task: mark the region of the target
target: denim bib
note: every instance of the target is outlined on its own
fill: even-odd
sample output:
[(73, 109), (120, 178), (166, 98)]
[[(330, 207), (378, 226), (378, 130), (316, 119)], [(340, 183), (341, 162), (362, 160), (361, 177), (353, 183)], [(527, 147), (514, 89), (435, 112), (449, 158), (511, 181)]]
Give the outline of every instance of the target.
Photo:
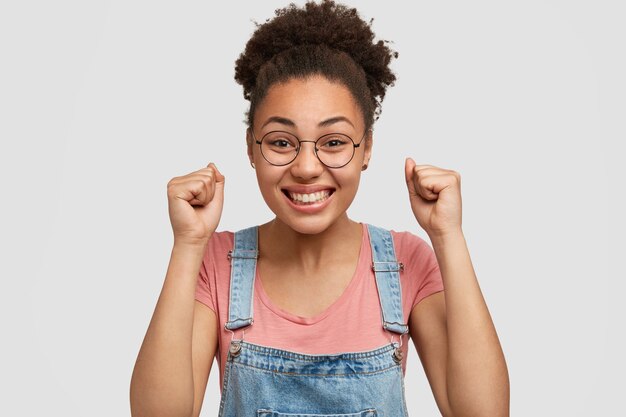
[(224, 327), (233, 333), (224, 372), (219, 417), (370, 417), (374, 416), (407, 417), (400, 345), (392, 340), (394, 335), (403, 335), (409, 331), (403, 319), (399, 271), (403, 269), (403, 264), (396, 260), (392, 237), (390, 231), (367, 224), (373, 259), (372, 264), (381, 307), (382, 327), (392, 334), (390, 343), (368, 351), (313, 355), (254, 344), (234, 337), (234, 330), (253, 325), (253, 295), (258, 249), (257, 226), (237, 231), (234, 238), (234, 248), (228, 254), (231, 267), (228, 319)]

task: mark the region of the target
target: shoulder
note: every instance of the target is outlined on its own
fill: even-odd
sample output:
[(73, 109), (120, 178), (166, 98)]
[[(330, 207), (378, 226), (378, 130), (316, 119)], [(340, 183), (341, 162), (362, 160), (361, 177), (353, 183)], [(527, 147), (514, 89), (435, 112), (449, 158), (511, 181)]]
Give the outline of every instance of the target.
[(436, 255), (430, 244), (423, 238), (409, 231), (403, 231), (399, 232), (392, 230), (391, 233), (393, 237), (395, 250), (398, 261), (404, 263), (404, 273), (401, 275), (402, 285), (408, 300), (410, 300), (410, 312), (416, 304), (429, 295), (444, 289), (443, 282)]
[(207, 243), (205, 254), (205, 260), (212, 262), (222, 258), (226, 259), (226, 255), (232, 248), (234, 240), (234, 231), (225, 230), (223, 231), (217, 231), (212, 234)]
[(429, 246), (426, 241), (414, 233), (407, 231), (399, 231), (370, 224), (367, 224), (369, 231), (377, 229), (385, 234), (387, 233), (391, 233), (391, 237), (393, 241), (393, 245), (396, 251), (400, 250), (404, 252), (408, 251), (423, 250), (423, 248)]
[(215, 231), (208, 241), (208, 245), (213, 246), (221, 246), (231, 244), (234, 240), (234, 232), (229, 230), (224, 230), (220, 231)]
[(392, 229), (390, 230), (394, 243), (395, 249), (405, 251), (403, 252), (409, 251), (424, 250), (425, 246), (429, 246), (426, 240), (415, 234), (409, 231), (396, 231)]
[[(434, 257), (434, 253), (430, 245), (425, 239), (410, 231), (399, 231), (392, 229), (381, 228), (391, 233), (394, 249), (398, 261), (404, 263), (405, 267), (413, 268), (415, 266), (422, 266), (427, 264), (432, 266), (432, 258)], [(382, 228), (379, 226), (373, 226), (375, 227)]]
[(425, 239), (410, 231), (399, 231), (391, 230), (394, 243), (394, 247), (398, 261), (404, 263), (406, 269), (413, 274), (423, 275), (434, 269), (437, 264), (436, 256), (430, 244)]

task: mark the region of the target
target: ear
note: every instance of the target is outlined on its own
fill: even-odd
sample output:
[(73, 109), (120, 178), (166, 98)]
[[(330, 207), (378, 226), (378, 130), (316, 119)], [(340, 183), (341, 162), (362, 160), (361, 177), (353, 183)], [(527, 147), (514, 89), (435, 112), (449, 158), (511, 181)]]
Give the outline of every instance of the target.
[(364, 145), (364, 158), (363, 163), (368, 166), (371, 155), (373, 143), (373, 130), (370, 128), (368, 133), (364, 139), (363, 141)]
[(251, 132), (251, 128), (247, 128), (246, 131), (246, 136), (247, 152), (249, 159), (250, 163), (254, 162), (253, 154), (254, 142)]

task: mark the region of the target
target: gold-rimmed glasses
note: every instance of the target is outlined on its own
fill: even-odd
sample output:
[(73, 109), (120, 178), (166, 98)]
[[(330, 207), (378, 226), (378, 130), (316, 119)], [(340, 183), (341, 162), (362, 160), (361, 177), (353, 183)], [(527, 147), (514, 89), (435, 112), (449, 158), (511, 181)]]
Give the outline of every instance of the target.
[(306, 142), (314, 143), (314, 152), (316, 156), (322, 164), (330, 168), (340, 168), (348, 164), (352, 160), (355, 153), (355, 149), (360, 146), (369, 129), (366, 130), (360, 142), (356, 145), (351, 137), (345, 134), (339, 133), (331, 133), (323, 135), (314, 141), (301, 140), (295, 135), (289, 132), (278, 130), (271, 131), (265, 134), (260, 141), (255, 138), (253, 130), (250, 129), (255, 143), (259, 144), (261, 153), (265, 160), (272, 165), (277, 166), (284, 166), (289, 164), (295, 160), (301, 148), (301, 143)]

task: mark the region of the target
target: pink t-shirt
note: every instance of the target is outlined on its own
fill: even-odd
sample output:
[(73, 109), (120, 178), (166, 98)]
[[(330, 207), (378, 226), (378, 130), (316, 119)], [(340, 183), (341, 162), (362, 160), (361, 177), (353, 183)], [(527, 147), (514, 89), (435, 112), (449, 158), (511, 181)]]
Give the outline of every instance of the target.
[[(382, 327), (380, 303), (374, 273), (371, 268), (372, 256), (367, 225), (363, 223), (363, 235), (357, 269), (351, 281), (340, 297), (323, 312), (314, 317), (303, 317), (292, 314), (273, 304), (264, 291), (258, 272), (255, 278), (253, 308), (254, 324), (245, 328), (244, 340), (256, 344), (308, 354), (327, 354), (371, 350), (390, 343), (392, 334)], [(220, 391), (222, 388), (224, 368), (232, 333), (224, 328), (228, 315), (230, 276), (230, 262), (227, 258), (227, 252), (233, 248), (234, 232), (222, 231), (213, 234), (208, 243), (199, 275), (195, 298), (213, 310), (219, 319), (219, 344), (217, 355), (220, 372)], [(400, 273), (403, 314), (406, 323), (413, 307), (426, 296), (445, 289), (433, 249), (423, 239), (409, 232), (396, 232), (391, 229), (397, 260), (404, 263), (404, 271)], [(402, 336), (403, 363), (402, 368), (405, 374), (409, 333)], [(235, 338), (242, 338), (242, 328), (235, 331)], [(394, 333), (393, 341), (398, 341), (398, 335)]]

